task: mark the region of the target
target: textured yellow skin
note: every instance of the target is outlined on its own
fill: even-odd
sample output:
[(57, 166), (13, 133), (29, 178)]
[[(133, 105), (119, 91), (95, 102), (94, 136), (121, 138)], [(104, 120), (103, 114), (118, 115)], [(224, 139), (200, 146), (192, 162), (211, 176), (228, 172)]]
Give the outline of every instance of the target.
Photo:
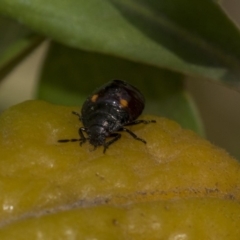
[(93, 147), (87, 143), (80, 147), (78, 143), (58, 143), (57, 139), (78, 138), (78, 129), (81, 125), (77, 117), (70, 112), (80, 110), (75, 107), (68, 107), (52, 105), (41, 101), (29, 101), (13, 107), (3, 113), (0, 118), (0, 239), (167, 239), (171, 240), (188, 239), (239, 239), (240, 233), (240, 164), (224, 151), (214, 146), (191, 131), (183, 130), (176, 122), (154, 116), (144, 116), (140, 119), (155, 119), (158, 123), (128, 127), (139, 136), (147, 141), (146, 145), (133, 139), (128, 133), (123, 133), (121, 139), (109, 147), (105, 155), (102, 147), (92, 152)]

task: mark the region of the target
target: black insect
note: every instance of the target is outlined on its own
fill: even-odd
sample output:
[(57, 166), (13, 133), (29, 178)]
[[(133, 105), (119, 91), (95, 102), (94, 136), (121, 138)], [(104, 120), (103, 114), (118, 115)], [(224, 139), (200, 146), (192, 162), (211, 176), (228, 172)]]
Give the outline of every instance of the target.
[[(146, 141), (138, 137), (131, 131), (124, 127), (141, 123), (147, 124), (157, 122), (154, 120), (136, 120), (143, 110), (145, 101), (144, 97), (136, 88), (122, 80), (114, 80), (99, 88), (91, 95), (87, 99), (82, 106), (81, 115), (79, 113), (73, 112), (72, 113), (78, 116), (80, 121), (82, 121), (84, 127), (79, 128), (79, 133), (80, 139), (66, 139), (58, 140), (58, 142), (70, 142), (80, 141), (80, 145), (81, 145), (88, 140), (95, 150), (99, 146), (103, 146), (104, 148), (103, 152), (105, 153), (106, 149), (113, 143), (117, 141), (122, 135), (118, 132), (124, 131), (130, 134), (133, 138), (146, 144)], [(106, 141), (109, 136), (112, 140)], [(87, 137), (83, 136), (86, 131)]]

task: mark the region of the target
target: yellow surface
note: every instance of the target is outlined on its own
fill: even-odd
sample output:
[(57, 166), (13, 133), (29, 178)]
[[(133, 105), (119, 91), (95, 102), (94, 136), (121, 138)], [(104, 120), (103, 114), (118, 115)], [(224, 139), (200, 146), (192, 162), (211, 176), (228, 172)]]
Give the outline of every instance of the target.
[(154, 116), (144, 116), (140, 119), (155, 119), (157, 123), (137, 125), (129, 128), (140, 137), (147, 141), (147, 145), (135, 140), (128, 133), (123, 133), (121, 139), (109, 147), (104, 155), (102, 146), (93, 152), (93, 147), (87, 143), (80, 147), (78, 142), (72, 143), (58, 143), (58, 139), (73, 138), (78, 138), (78, 129), (81, 125), (77, 117), (70, 112), (80, 110), (75, 107), (56, 106), (42, 101), (29, 101), (13, 107), (3, 113), (0, 118), (0, 207), (0, 239), (167, 239), (171, 240), (200, 239), (239, 239), (240, 233), (240, 164), (225, 152), (199, 137), (193, 132), (182, 129), (179, 125), (172, 121)]

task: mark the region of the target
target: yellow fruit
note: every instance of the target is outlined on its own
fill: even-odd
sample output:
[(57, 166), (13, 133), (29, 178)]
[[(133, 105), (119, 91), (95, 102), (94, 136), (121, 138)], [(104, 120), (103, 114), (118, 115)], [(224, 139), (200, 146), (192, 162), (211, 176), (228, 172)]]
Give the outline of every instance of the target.
[(240, 164), (224, 151), (214, 146), (194, 133), (183, 129), (176, 122), (154, 116), (143, 116), (142, 119), (155, 119), (158, 123), (128, 127), (140, 137), (148, 141), (146, 145), (133, 139), (130, 135), (123, 133), (121, 139), (109, 147), (104, 155), (102, 146), (92, 152), (93, 147), (87, 143), (80, 147), (78, 142), (72, 143), (58, 143), (58, 139), (73, 138), (78, 138), (78, 129), (81, 125), (77, 117), (70, 112), (80, 110), (76, 107), (67, 107), (54, 105), (41, 101), (29, 101), (13, 107), (3, 113), (0, 118), (0, 205), (0, 239), (136, 239), (167, 239), (171, 240), (200, 239), (239, 239), (240, 233)]

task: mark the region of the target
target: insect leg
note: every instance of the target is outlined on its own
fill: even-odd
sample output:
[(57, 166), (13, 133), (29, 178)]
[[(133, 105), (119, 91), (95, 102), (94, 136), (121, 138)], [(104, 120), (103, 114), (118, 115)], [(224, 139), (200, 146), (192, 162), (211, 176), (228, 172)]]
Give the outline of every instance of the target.
[(77, 132), (79, 132), (80, 140), (79, 139), (80, 143), (80, 146), (88, 140), (89, 139), (85, 137), (83, 133), (83, 131), (86, 131), (86, 128), (82, 127), (78, 129), (80, 130)]
[(78, 116), (80, 121), (82, 120), (82, 117), (78, 112), (72, 111), (72, 115), (73, 114), (77, 116)]
[(121, 128), (120, 131), (124, 131), (130, 134), (133, 138), (142, 142), (146, 144), (146, 141), (145, 140), (140, 138), (135, 134), (133, 132), (126, 128)]
[(108, 147), (119, 139), (121, 138), (121, 134), (117, 133), (113, 133), (109, 136), (111, 137), (115, 137), (113, 139), (107, 142), (105, 142), (103, 146), (104, 146), (103, 154), (104, 153), (105, 153)]

